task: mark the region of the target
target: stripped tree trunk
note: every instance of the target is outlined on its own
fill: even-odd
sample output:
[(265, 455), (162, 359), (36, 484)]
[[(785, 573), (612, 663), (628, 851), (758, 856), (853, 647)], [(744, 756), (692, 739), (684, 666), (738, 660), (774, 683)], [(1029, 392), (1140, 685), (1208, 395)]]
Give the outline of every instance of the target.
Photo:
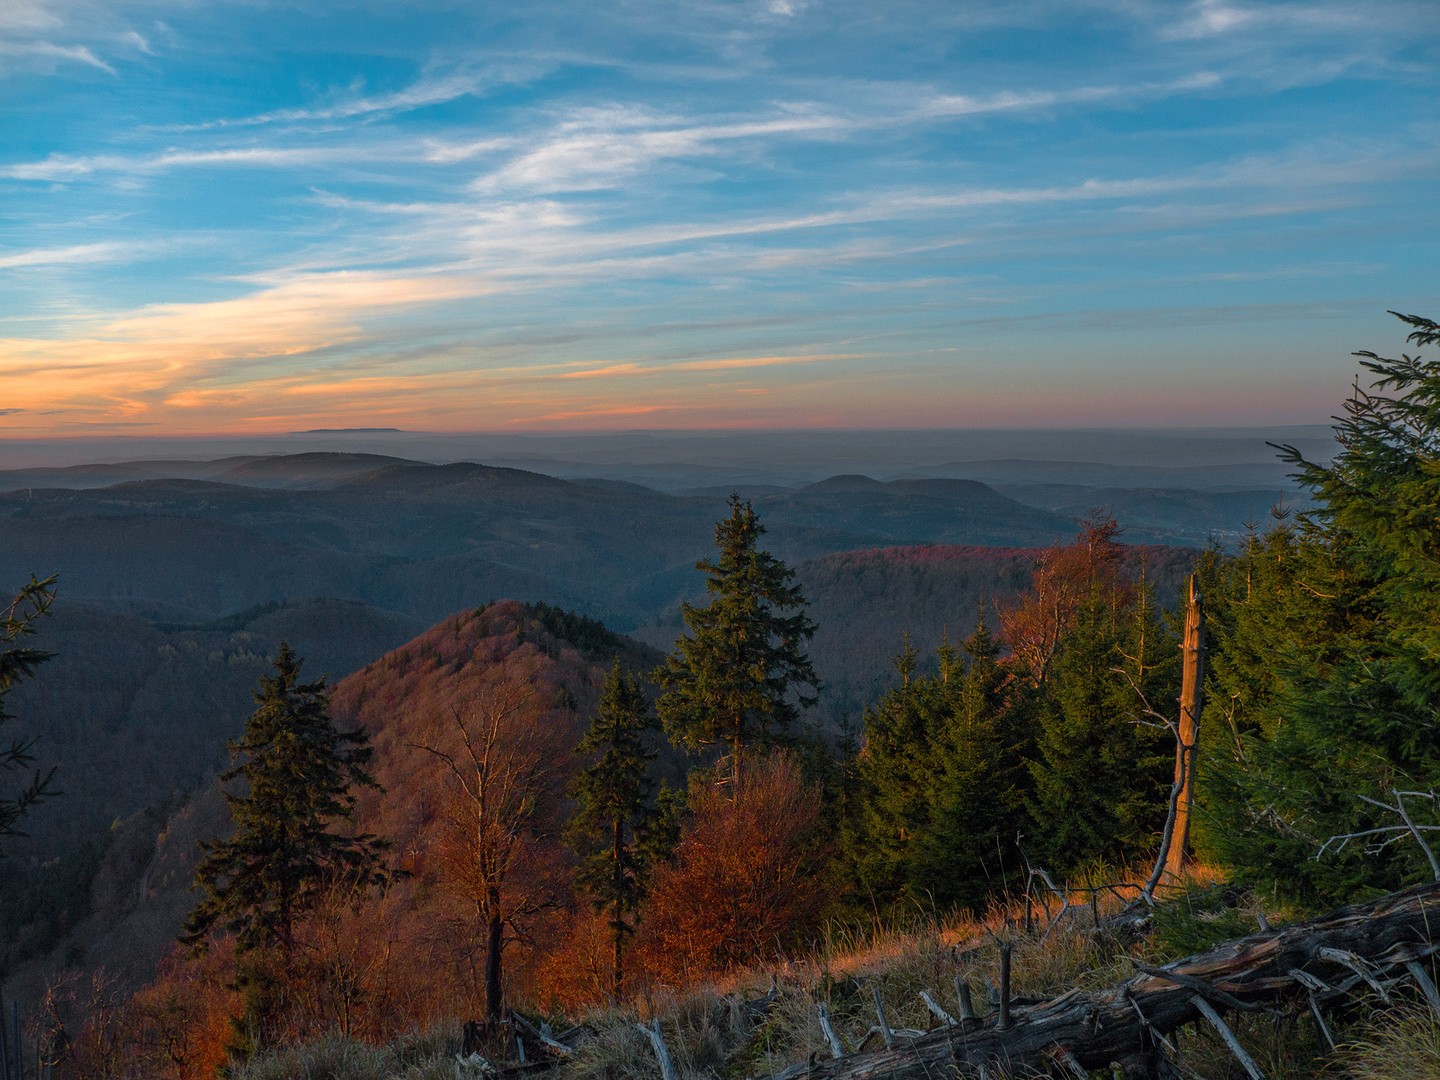
[[(1156, 968), (1143, 968), (1128, 981), (1094, 993), (1075, 990), (1037, 1005), (1011, 1009), (1011, 1026), (1001, 1030), (996, 1012), (910, 1038), (897, 1038), (895, 1047), (829, 1060), (810, 1060), (776, 1075), (771, 1080), (932, 1080), (944, 1076), (1007, 1078), (1120, 1068), (1127, 1077), (1153, 1079), (1180, 1076), (1166, 1055), (1167, 1035), (1182, 1025), (1203, 1019), (1233, 1043), (1219, 1010), (1271, 1013), (1278, 1007), (1319, 1010), (1355, 992), (1376, 989), (1383, 993), (1430, 965), (1419, 962), (1435, 954), (1440, 936), (1440, 884), (1430, 884), (1343, 909), (1322, 918), (1228, 942), (1208, 952)], [(1425, 998), (1430, 993), (1418, 979), (1416, 986)]]
[(1189, 578), (1189, 593), (1182, 648), (1183, 663), (1182, 686), (1176, 751), (1175, 784), (1179, 790), (1174, 824), (1168, 847), (1165, 871), (1173, 879), (1178, 878), (1185, 860), (1194, 794), (1200, 713), (1203, 703), (1204, 659), (1204, 615), (1195, 575)]

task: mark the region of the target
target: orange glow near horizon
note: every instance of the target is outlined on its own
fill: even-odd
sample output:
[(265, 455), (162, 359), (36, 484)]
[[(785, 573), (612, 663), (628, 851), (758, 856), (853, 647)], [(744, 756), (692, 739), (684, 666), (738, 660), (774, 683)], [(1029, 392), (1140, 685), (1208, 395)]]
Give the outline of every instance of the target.
[(0, 412), (0, 440), (137, 432), (150, 436), (268, 435), (324, 427), (387, 427), (434, 432), (788, 428), (1080, 427), (1324, 422), (1343, 389), (1343, 369), (1299, 387), (1285, 370), (1264, 379), (1244, 378), (1242, 394), (1223, 376), (1198, 387), (1183, 368), (1137, 368), (1122, 379), (1095, 379), (1086, 361), (1063, 362), (1021, 354), (1013, 340), (915, 353), (837, 350), (597, 359), (583, 346), (542, 349), (396, 345), (408, 335), (423, 339), (430, 320), (458, 302), (475, 302), (486, 288), (463, 276), (410, 277), (346, 274), (301, 276), (233, 300), (148, 306), (107, 320), (93, 319), (82, 337), (0, 339), (0, 376), (7, 391)]

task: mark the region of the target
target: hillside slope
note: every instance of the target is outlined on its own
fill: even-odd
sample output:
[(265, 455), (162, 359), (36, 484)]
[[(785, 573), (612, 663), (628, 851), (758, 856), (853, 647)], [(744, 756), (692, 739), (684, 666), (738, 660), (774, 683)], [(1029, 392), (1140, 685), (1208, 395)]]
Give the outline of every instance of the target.
[[(630, 667), (646, 671), (658, 662), (659, 654), (601, 628), (508, 600), (456, 615), (392, 650), (335, 684), (332, 711), (340, 727), (362, 724), (374, 739), (373, 772), (386, 791), (365, 793), (357, 810), (357, 827), (392, 838), (395, 859), (416, 876), (401, 889), (405, 913), (445, 901), (428, 858), (446, 783), (445, 769), (419, 743), (455, 750), (453, 722), (503, 682), (520, 687), (525, 722), (533, 725), (547, 751), (556, 793), (575, 766), (574, 747), (595, 705), (605, 673), (617, 655)], [(238, 716), (229, 732), (210, 731), (208, 777), (185, 798), (176, 797), (135, 813), (104, 832), (108, 846), (89, 880), (89, 912), (74, 904), (58, 926), (48, 910), (32, 911), (38, 890), (31, 884), (12, 897), (0, 893), (0, 907), (26, 907), (39, 922), (0, 933), (0, 975), (7, 997), (36, 998), (49, 975), (66, 968), (105, 969), (135, 983), (148, 979), (195, 900), (188, 892), (197, 855), (196, 840), (225, 833), (229, 817), (212, 776), (225, 739), (238, 733), (244, 716)], [(449, 992), (464, 982), (466, 957), (450, 953), (446, 941), (415, 944), (431, 950), (427, 963), (446, 966)], [(230, 662), (224, 657), (191, 673), (201, 680), (218, 675)], [(298, 615), (282, 609), (256, 616), (253, 626)], [(238, 663), (249, 688), (265, 666)], [(154, 740), (158, 755), (177, 745), (178, 734)], [(149, 650), (154, 640), (140, 635), (134, 646), (137, 658)], [(324, 668), (307, 660), (302, 675), (318, 676)], [(163, 775), (166, 767), (157, 758), (145, 766)], [(64, 805), (60, 799), (35, 811), (37, 825), (44, 810)], [(203, 640), (211, 631), (177, 631)], [(557, 873), (566, 873), (557, 847)], [(41, 879), (65, 883), (52, 872)]]
[(254, 706), (252, 692), (283, 638), (307, 659), (306, 672), (339, 679), (413, 637), (423, 626), (406, 616), (343, 600), (311, 600), (268, 605), (207, 624), (156, 622), (135, 613), (98, 608), (61, 599), (36, 640), (56, 656), (7, 697), (7, 707), (16, 715), (15, 730), (39, 735), (36, 751), (41, 763), (57, 766), (57, 781), (65, 795), (33, 810), (26, 824), (30, 837), (5, 844), (12, 871), (31, 871), (41, 861), (66, 853), (133, 813), (171, 801), (208, 779), (226, 761), (225, 741), (237, 737)]

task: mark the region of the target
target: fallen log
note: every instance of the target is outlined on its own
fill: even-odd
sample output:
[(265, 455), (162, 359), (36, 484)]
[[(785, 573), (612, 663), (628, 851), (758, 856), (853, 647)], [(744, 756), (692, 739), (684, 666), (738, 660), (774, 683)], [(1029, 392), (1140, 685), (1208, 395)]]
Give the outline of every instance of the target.
[[(1124, 983), (1096, 992), (1073, 991), (1031, 1007), (1011, 1009), (1008, 1027), (1002, 1027), (998, 1010), (981, 1019), (967, 1018), (912, 1038), (897, 1038), (894, 1046), (833, 1060), (810, 1059), (771, 1077), (779, 1080), (933, 1080), (940, 1076), (988, 1078), (1071, 1074), (1119, 1066), (1127, 1077), (1166, 1080), (1181, 1076), (1165, 1052), (1169, 1032), (1203, 1018), (1237, 1048), (1220, 1010), (1271, 1012), (1292, 1005), (1319, 1012), (1355, 991), (1375, 989), (1384, 994), (1403, 979), (1415, 981), (1423, 1000), (1434, 993), (1421, 961), (1436, 952), (1440, 936), (1440, 884), (1429, 884), (1336, 911), (1324, 917), (1259, 933), (1157, 968), (1144, 967)], [(1248, 1058), (1241, 1058), (1248, 1071), (1256, 1068)]]

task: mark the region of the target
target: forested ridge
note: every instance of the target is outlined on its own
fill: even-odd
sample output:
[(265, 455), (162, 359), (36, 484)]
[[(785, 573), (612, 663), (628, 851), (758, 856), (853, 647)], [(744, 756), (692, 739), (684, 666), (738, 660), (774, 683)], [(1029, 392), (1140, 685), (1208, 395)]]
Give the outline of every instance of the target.
[[(64, 1075), (188, 1077), (267, 1067), (289, 1048), (326, 1035), (379, 1045), (459, 1019), (478, 1021), (467, 1047), (498, 1063), (516, 1054), (517, 1014), (554, 1022), (602, 1009), (657, 1013), (656, 1002), (749, 970), (831, 955), (836, 927), (877, 943), (880, 928), (928, 918), (938, 979), (942, 923), (1002, 912), (995, 929), (1010, 936), (1050, 901), (1088, 893), (1094, 933), (1074, 947), (1112, 964), (1241, 935), (1245, 918), (1300, 917), (1440, 878), (1428, 836), (1440, 828), (1436, 654), (1440, 647), (1440, 362), (1364, 353), (1365, 376), (1336, 424), (1340, 452), (1325, 466), (1277, 446), (1314, 494), (1306, 513), (1277, 510), (1234, 551), (1215, 545), (1192, 560), (1129, 547), (1107, 513), (1089, 513), (1069, 543), (994, 555), (1013, 586), (946, 617), (938, 642), (898, 635), (884, 692), (846, 691), (866, 703), (853, 724), (821, 727), (812, 709), (826, 689), (808, 653), (826, 634), (806, 588), (827, 574), (896, 573), (904, 554), (848, 554), (802, 576), (767, 548), (763, 513), (736, 495), (715, 529), (716, 555), (696, 565), (706, 597), (683, 604), (672, 645), (659, 652), (558, 607), (502, 601), (456, 614), (333, 686), (301, 683), (293, 654), (281, 649), (232, 756), (237, 767), (308, 748), (292, 789), (255, 782), (226, 790), (239, 831), (208, 837), (212, 854), (263, 829), (285, 830), (297, 799), (312, 807), (308, 840), (268, 870), (257, 860), (207, 872), (214, 917), (197, 920), (144, 986), (57, 979), (37, 1029)], [(1194, 774), (1183, 774), (1182, 637), (1187, 611), (1175, 587), (1188, 569), (1192, 629), (1203, 616), (1204, 668)], [(691, 1073), (758, 1072), (751, 1022), (732, 1007), (728, 1050), (706, 1049), (701, 1023)], [(162, 850), (171, 877), (157, 886), (139, 856), (129, 912), (180, 908), (186, 853)], [(1099, 900), (1102, 891), (1155, 904), (1142, 943), (1100, 935)], [(810, 992), (858, 1024), (860, 990), (837, 983), (829, 964)], [(43, 694), (47, 658), (31, 652), (2, 689)], [(1177, 800), (1193, 786), (1192, 821), (1165, 870)], [(1402, 315), (1417, 348), (1440, 341), (1435, 322)], [(12, 644), (46, 631), (40, 609), (10, 630)], [(614, 1076), (618, 1064), (576, 1059), (564, 1068)], [(203, 818), (197, 798), (174, 817)], [(962, 971), (958, 942), (943, 962)], [(1044, 956), (1038, 928), (1025, 946)], [(37, 820), (47, 803), (18, 807)]]

